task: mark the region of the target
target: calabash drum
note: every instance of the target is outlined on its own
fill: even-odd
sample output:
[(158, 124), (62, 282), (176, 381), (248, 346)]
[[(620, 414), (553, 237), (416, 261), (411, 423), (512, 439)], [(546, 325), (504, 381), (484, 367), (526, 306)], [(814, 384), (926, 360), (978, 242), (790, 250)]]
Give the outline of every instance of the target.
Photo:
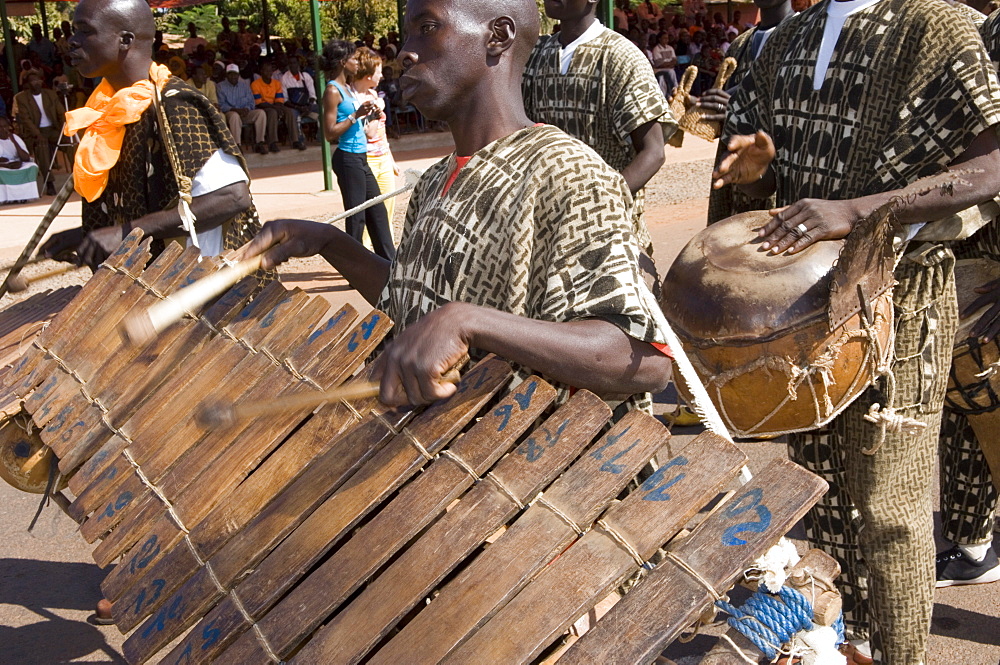
[[(1000, 406), (1000, 377), (996, 377), (996, 368), (991, 369), (1000, 359), (1000, 348), (995, 340), (984, 345), (969, 336), (971, 329), (984, 312), (985, 308), (960, 320), (955, 339), (952, 368), (950, 372), (946, 403), (954, 411), (971, 415), (991, 412)], [(957, 262), (955, 270), (959, 309), (960, 313), (966, 311), (979, 294), (975, 293), (976, 288), (1000, 277), (1000, 263), (985, 259), (965, 259)]]
[[(956, 335), (945, 405), (955, 411), (966, 414), (992, 471), (994, 485), (1000, 489), (1000, 397), (1000, 378), (996, 375), (1000, 364), (1000, 347), (995, 339), (985, 344), (969, 336), (970, 331), (987, 308), (983, 308), (961, 319)], [(965, 312), (979, 294), (975, 293), (976, 288), (1000, 277), (1000, 263), (986, 259), (970, 259), (957, 262), (955, 270), (959, 312)]]
[[(703, 230), (683, 249), (664, 279), (661, 306), (730, 430), (737, 436), (771, 435), (819, 428), (845, 409), (875, 378), (876, 369), (889, 361), (893, 338), (891, 293), (886, 291), (831, 330), (828, 311), (833, 273), (845, 241), (819, 241), (798, 254), (773, 256), (761, 250), (756, 231), (771, 217), (763, 210), (730, 217)], [(684, 386), (679, 387), (683, 396), (688, 399)]]

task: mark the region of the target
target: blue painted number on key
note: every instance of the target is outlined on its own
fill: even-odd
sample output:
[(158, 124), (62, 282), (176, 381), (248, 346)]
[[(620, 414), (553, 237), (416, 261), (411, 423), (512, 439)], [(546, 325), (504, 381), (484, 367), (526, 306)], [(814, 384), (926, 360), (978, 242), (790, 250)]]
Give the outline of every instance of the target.
[(151, 595), (148, 600), (146, 599), (147, 589), (142, 589), (138, 595), (135, 605), (135, 614), (139, 615), (143, 608), (151, 605), (159, 598), (166, 583), (164, 579), (156, 579), (151, 583), (150, 588)]
[[(537, 381), (531, 381), (526, 386), (523, 392), (513, 395), (513, 398), (521, 410), (524, 411), (530, 406), (533, 395), (537, 387)], [(503, 404), (494, 411), (494, 415), (503, 419), (496, 431), (501, 432), (506, 428), (513, 413), (514, 404)]]
[(201, 647), (203, 651), (208, 649), (218, 641), (221, 635), (221, 630), (217, 628), (213, 628), (214, 624), (219, 620), (216, 619), (206, 625), (202, 631), (203, 643)]
[(648, 493), (642, 499), (646, 501), (666, 501), (670, 499), (671, 495), (665, 491), (676, 484), (685, 477), (685, 473), (680, 473), (668, 480), (665, 480), (669, 470), (675, 467), (688, 465), (688, 459), (682, 456), (678, 456), (661, 467), (655, 472), (641, 485), (640, 490)]
[[(565, 429), (570, 422), (567, 417), (553, 434), (547, 427), (542, 427), (517, 448), (517, 453), (525, 456), (528, 462), (534, 462), (541, 458), (546, 450), (556, 445)], [(539, 443), (538, 438), (538, 432), (545, 438), (544, 442)]]
[(133, 498), (133, 493), (126, 491), (120, 494), (114, 502), (108, 504), (107, 508), (102, 512), (98, 518), (99, 521), (106, 517), (111, 518), (119, 511), (126, 507), (130, 503)]
[(146, 639), (150, 637), (154, 631), (159, 632), (163, 630), (167, 621), (178, 618), (182, 610), (183, 596), (179, 594), (170, 604), (163, 607), (151, 621), (149, 625), (142, 633), (142, 638)]
[(130, 560), (129, 569), (130, 573), (134, 574), (139, 570), (143, 569), (160, 553), (160, 547), (158, 543), (158, 537), (154, 534), (143, 544), (139, 552)]
[[(624, 470), (624, 466), (614, 463), (635, 447), (639, 443), (638, 439), (629, 446), (605, 461), (599, 469), (603, 472), (607, 472), (618, 475)], [(630, 431), (631, 426), (619, 433), (607, 435), (605, 444), (590, 454), (591, 457), (597, 460), (605, 460), (604, 456), (608, 449), (614, 446)]]
[(737, 536), (739, 534), (748, 532), (757, 533), (764, 533), (770, 525), (772, 518), (770, 510), (762, 504), (763, 492), (762, 488), (755, 488), (745, 493), (738, 498), (727, 508), (722, 513), (724, 517), (733, 518), (752, 510), (756, 513), (758, 520), (739, 523), (726, 529), (721, 538), (722, 543), (727, 546), (745, 545), (748, 541)]

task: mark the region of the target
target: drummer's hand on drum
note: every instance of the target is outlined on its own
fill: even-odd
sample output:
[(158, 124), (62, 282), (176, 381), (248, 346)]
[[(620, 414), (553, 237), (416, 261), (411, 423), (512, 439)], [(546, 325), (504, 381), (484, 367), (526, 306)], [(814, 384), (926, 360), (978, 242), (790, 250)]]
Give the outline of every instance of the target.
[(265, 269), (273, 268), (294, 257), (307, 257), (320, 253), (330, 238), (331, 225), (303, 220), (280, 219), (267, 222), (253, 240), (241, 250), (241, 255), (244, 259), (263, 254), (261, 266)]
[(786, 251), (790, 254), (796, 253), (820, 240), (839, 239), (846, 237), (860, 218), (855, 207), (851, 201), (836, 201), (813, 199), (803, 199), (789, 206), (773, 209), (769, 211), (773, 216), (770, 222), (758, 231), (758, 236), (764, 240), (760, 247), (775, 255)]
[(1000, 336), (1000, 278), (977, 288), (975, 292), (981, 294), (959, 315), (964, 318), (985, 307), (990, 307), (979, 319), (970, 332), (970, 337), (978, 338), (983, 343), (987, 342)]
[(444, 380), (444, 376), (468, 353), (469, 345), (463, 332), (463, 323), (473, 314), (474, 306), (453, 301), (425, 315), (395, 338), (378, 359), (379, 367), (377, 371), (381, 381), (380, 401), (391, 406), (426, 404), (452, 396), (458, 390), (453, 383)]
[(728, 184), (745, 185), (755, 183), (763, 178), (775, 156), (775, 147), (771, 138), (766, 132), (759, 131), (753, 136), (740, 135), (731, 137), (727, 146), (728, 152), (719, 163), (712, 175), (714, 189), (718, 189)]

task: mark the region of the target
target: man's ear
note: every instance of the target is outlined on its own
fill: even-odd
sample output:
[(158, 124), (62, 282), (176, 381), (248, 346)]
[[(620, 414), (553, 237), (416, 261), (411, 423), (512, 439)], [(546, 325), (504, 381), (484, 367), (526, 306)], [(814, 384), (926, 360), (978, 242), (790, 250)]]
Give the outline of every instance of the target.
[(125, 49), (129, 49), (135, 40), (135, 36), (134, 33), (128, 31), (124, 31), (120, 33), (120, 48)]
[(499, 57), (503, 52), (507, 50), (514, 44), (516, 36), (516, 26), (514, 20), (509, 17), (502, 16), (494, 20), (491, 27), (491, 33), (489, 41), (487, 45), (487, 53), (489, 57), (494, 58)]

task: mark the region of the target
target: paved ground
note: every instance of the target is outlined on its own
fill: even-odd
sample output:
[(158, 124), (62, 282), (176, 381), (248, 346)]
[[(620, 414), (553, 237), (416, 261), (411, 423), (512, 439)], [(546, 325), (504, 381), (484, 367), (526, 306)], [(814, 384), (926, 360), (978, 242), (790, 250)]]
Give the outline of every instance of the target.
[[(0, 484), (0, 665), (55, 665), (61, 663), (124, 663), (119, 653), (123, 639), (114, 627), (96, 627), (85, 622), (98, 595), (103, 572), (92, 563), (89, 547), (76, 532), (73, 523), (58, 510), (51, 507), (44, 511), (37, 527), (30, 535), (25, 529), (37, 506), (37, 498)], [(668, 149), (668, 161), (657, 176), (650, 193), (647, 218), (654, 241), (656, 261), (663, 272), (686, 241), (704, 225), (710, 167), (715, 146), (691, 137), (681, 150)], [(1000, 661), (1000, 584), (940, 590), (937, 594), (929, 662), (992, 665)], [(317, 151), (314, 147), (303, 162), (278, 165), (262, 160), (253, 163), (253, 194), (264, 219), (293, 215), (321, 220), (343, 210), (339, 194), (322, 192), (323, 182)], [(339, 303), (348, 301), (361, 308), (365, 304), (322, 261), (308, 260), (291, 265), (282, 279)], [(30, 235), (51, 199), (47, 197), (35, 204), (0, 208), (0, 262), (14, 259)], [(439, 143), (445, 137), (420, 137), (419, 150), (396, 151), (402, 167), (424, 169), (448, 150), (444, 147), (422, 147)], [(681, 665), (691, 665), (712, 646), (713, 638), (704, 634), (687, 645), (675, 645), (667, 653)], [(752, 468), (761, 468), (769, 458), (785, 455), (782, 443), (741, 443), (752, 460)], [(70, 203), (53, 229), (69, 228), (79, 223), (79, 201)], [(62, 283), (83, 281), (85, 272), (61, 278)], [(675, 436), (692, 437), (692, 431), (677, 431)], [(664, 396), (658, 409), (666, 408)]]

